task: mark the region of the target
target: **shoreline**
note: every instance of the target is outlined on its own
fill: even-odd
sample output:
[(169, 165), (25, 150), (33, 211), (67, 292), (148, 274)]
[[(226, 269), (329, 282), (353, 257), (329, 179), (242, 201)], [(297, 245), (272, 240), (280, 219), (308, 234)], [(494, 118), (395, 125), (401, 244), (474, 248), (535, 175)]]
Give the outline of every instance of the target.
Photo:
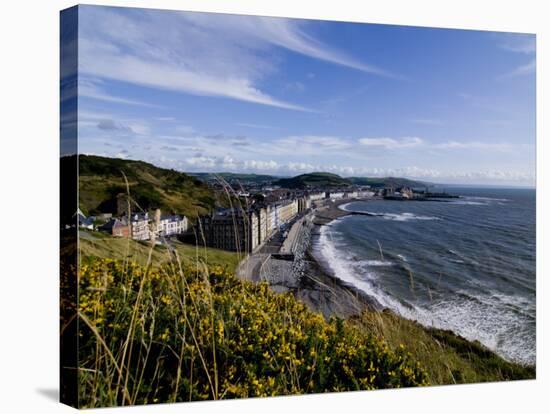
[[(343, 291), (350, 292), (352, 297), (356, 299), (356, 309), (359, 312), (345, 315), (345, 317), (350, 317), (357, 316), (366, 311), (376, 313), (392, 315), (395, 318), (405, 320), (413, 324), (418, 326), (427, 333), (437, 336), (443, 333), (466, 343), (467, 344), (473, 344), (479, 347), (511, 364), (516, 364), (527, 367), (536, 367), (536, 364), (527, 364), (505, 358), (494, 350), (487, 347), (477, 340), (468, 339), (453, 330), (423, 324), (419, 321), (414, 319), (410, 319), (389, 308), (383, 306), (365, 292), (355, 286), (344, 281), (339, 278), (334, 273), (328, 266), (314, 254), (312, 241), (311, 239), (307, 249), (308, 257), (311, 262), (311, 270), (314, 271), (323, 278), (329, 279), (340, 286)], [(312, 236), (316, 235), (318, 236), (322, 227), (342, 218), (353, 215), (360, 215), (375, 216), (375, 214), (342, 210), (340, 206), (358, 201), (367, 201), (370, 199), (357, 199), (355, 200), (339, 200), (332, 202), (323, 209), (312, 213), (314, 217), (312, 221), (314, 225), (310, 231)]]
[[(318, 235), (321, 227), (344, 217), (356, 214), (357, 213), (344, 210), (339, 207), (356, 201), (367, 201), (363, 199), (346, 199), (330, 201), (309, 213), (312, 217), (310, 221), (310, 225), (307, 230), (309, 233), (303, 257), (304, 267), (296, 293), (296, 297), (308, 304), (314, 310), (320, 312), (327, 318), (334, 316), (346, 318), (356, 316), (366, 311), (382, 310), (379, 304), (363, 291), (337, 277), (313, 252), (313, 237)], [(318, 295), (312, 295), (311, 290), (318, 291)]]
[[(443, 337), (452, 349), (456, 347), (480, 354), (480, 359), (489, 361), (496, 358), (504, 363), (531, 369), (537, 366), (506, 359), (496, 352), (475, 340), (470, 340), (451, 330), (425, 325), (416, 320), (407, 318), (389, 308), (382, 306), (372, 297), (355, 286), (340, 279), (318, 255), (314, 254), (313, 237), (318, 236), (322, 227), (342, 218), (353, 215), (362, 215), (373, 216), (377, 214), (341, 210), (341, 206), (352, 202), (361, 201), (376, 200), (376, 198), (335, 200), (315, 209), (304, 216), (307, 225), (300, 225), (299, 236), (301, 240), (297, 244), (293, 260), (284, 259), (269, 255), (256, 253), (255, 260), (261, 257), (261, 266), (256, 266), (260, 273), (253, 279), (247, 279), (254, 282), (267, 281), (273, 292), (282, 293), (289, 292), (313, 311), (322, 314), (326, 320), (335, 317), (360, 321), (366, 318), (373, 318), (383, 324), (385, 320), (391, 324), (397, 323), (398, 327), (407, 326), (437, 342)], [(384, 338), (388, 333), (380, 333)]]

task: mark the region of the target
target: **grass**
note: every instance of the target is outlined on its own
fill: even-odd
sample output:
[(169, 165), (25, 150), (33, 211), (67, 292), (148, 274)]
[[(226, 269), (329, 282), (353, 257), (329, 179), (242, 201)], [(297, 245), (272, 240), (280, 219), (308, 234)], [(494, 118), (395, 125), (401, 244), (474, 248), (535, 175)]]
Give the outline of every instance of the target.
[(123, 260), (91, 258), (81, 265), (79, 276), (79, 404), (80, 408), (232, 398), (417, 386), (428, 384), (425, 372), (404, 347), (393, 351), (383, 340), (354, 324), (340, 319), (325, 320), (321, 315), (312, 312), (290, 294), (275, 294), (264, 284), (254, 284), (241, 281), (225, 268), (207, 265), (199, 259), (194, 266), (184, 267), (176, 254), (159, 266), (152, 266), (150, 261), (144, 266)]
[[(173, 259), (168, 253), (167, 247), (163, 245), (154, 246), (152, 250), (149, 242), (141, 242), (129, 239), (113, 237), (101, 232), (82, 230), (80, 232), (79, 245), (81, 256), (85, 258), (107, 258), (123, 260), (128, 260), (140, 265), (145, 265), (149, 259), (149, 255), (151, 255), (150, 262), (156, 265), (168, 262)], [(237, 253), (211, 248), (198, 248), (194, 245), (186, 244), (175, 240), (170, 243), (177, 251), (184, 267), (194, 264), (198, 261), (204, 262), (209, 266), (221, 266), (225, 268), (230, 272), (234, 272), (239, 262), (242, 257)]]
[[(194, 177), (169, 169), (160, 168), (146, 162), (94, 156), (79, 155), (79, 172), (74, 171), (74, 175), (78, 174), (79, 196), (79, 206), (85, 215), (91, 215), (101, 213), (111, 213), (117, 211), (117, 197), (121, 194), (130, 194), (133, 201), (132, 209), (137, 211), (142, 210), (153, 210), (159, 208), (165, 213), (177, 212), (186, 216), (193, 221), (198, 215), (207, 213), (219, 202), (217, 193), (206, 184)], [(70, 166), (73, 162), (72, 157), (62, 157), (61, 162)]]

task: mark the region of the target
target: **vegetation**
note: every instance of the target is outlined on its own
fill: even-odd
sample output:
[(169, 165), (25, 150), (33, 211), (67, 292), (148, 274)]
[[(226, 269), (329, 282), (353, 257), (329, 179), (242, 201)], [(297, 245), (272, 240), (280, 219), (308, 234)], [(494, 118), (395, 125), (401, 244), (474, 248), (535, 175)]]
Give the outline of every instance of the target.
[(190, 175), (198, 178), (205, 181), (214, 183), (218, 183), (220, 177), (230, 183), (236, 182), (247, 183), (264, 184), (268, 184), (273, 182), (279, 179), (278, 177), (268, 175), (258, 174), (232, 173), (224, 172), (219, 173), (190, 173)]
[[(203, 182), (196, 178), (174, 170), (159, 168), (143, 161), (127, 160), (95, 156), (79, 155), (79, 206), (85, 215), (117, 212), (117, 196), (128, 194), (124, 174), (127, 178), (130, 192), (135, 203), (132, 207), (133, 211), (141, 209), (145, 211), (160, 208), (163, 212), (183, 214), (192, 219), (212, 209), (217, 204), (217, 194)], [(61, 162), (70, 165), (72, 157), (63, 157)]]
[(335, 174), (323, 172), (313, 172), (315, 173), (304, 174), (290, 178), (283, 178), (273, 183), (285, 188), (294, 189), (303, 189), (315, 187), (334, 188), (346, 187), (351, 185), (351, 181)]
[(209, 266), (199, 260), (195, 266), (185, 267), (174, 254), (173, 260), (161, 266), (141, 266), (125, 260), (89, 259), (80, 267), (79, 319), (79, 401), (81, 407), (92, 407), (178, 401), (277, 395), (428, 385), (426, 375), (403, 346), (393, 352), (386, 343), (353, 324), (339, 319), (326, 320), (320, 315), (311, 312), (290, 294), (275, 294), (264, 284), (257, 285), (239, 280), (221, 266)]
[[(86, 260), (97, 258), (108, 258), (120, 260), (128, 260), (140, 265), (145, 265), (148, 260), (157, 265), (172, 260), (168, 248), (164, 245), (157, 245), (151, 248), (150, 243), (137, 241), (130, 239), (113, 237), (104, 233), (85, 230), (80, 230), (79, 249), (81, 256)], [(230, 272), (234, 272), (239, 262), (243, 258), (237, 253), (211, 248), (198, 248), (194, 245), (186, 244), (175, 240), (170, 242), (172, 248), (177, 251), (181, 262), (186, 266), (191, 266), (199, 260), (210, 266), (220, 266), (225, 268)]]
[[(427, 383), (440, 385), (447, 384), (514, 380), (535, 378), (536, 374), (535, 368), (506, 361), (477, 342), (471, 342), (456, 335), (452, 332), (426, 327), (401, 317), (389, 311), (380, 312), (366, 309), (361, 315), (348, 319), (345, 323), (366, 334), (370, 335), (386, 344), (392, 352), (399, 352), (403, 349), (407, 350), (423, 369)], [(151, 249), (148, 243), (116, 238), (96, 232), (81, 231), (79, 246), (84, 263), (92, 263), (98, 258), (111, 258), (119, 260), (126, 260), (143, 265), (149, 260), (157, 264), (170, 264), (170, 253), (164, 246), (156, 246)], [(197, 261), (218, 269), (222, 268), (229, 274), (233, 273), (240, 259), (238, 254), (210, 248), (200, 248), (173, 241), (173, 246), (178, 253), (179, 261), (187, 268), (196, 268)]]
[(355, 185), (369, 185), (377, 188), (392, 187), (396, 188), (399, 187), (422, 188), (432, 185), (429, 183), (397, 177), (350, 177), (349, 180)]

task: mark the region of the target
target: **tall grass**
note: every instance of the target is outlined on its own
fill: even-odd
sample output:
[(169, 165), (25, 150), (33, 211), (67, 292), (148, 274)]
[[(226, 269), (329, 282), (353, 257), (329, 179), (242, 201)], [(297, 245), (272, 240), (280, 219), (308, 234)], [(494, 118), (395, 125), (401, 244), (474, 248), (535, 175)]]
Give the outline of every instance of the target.
[(241, 281), (218, 266), (207, 267), (203, 262), (198, 268), (184, 268), (175, 256), (173, 262), (160, 267), (146, 267), (109, 259), (94, 259), (80, 269), (80, 292), (79, 315), (81, 320), (79, 357), (80, 403), (83, 407), (123, 405), (178, 401), (293, 394), (317, 392), (401, 387), (427, 384), (425, 373), (405, 350), (393, 352), (386, 343), (354, 325), (340, 319), (325, 320), (321, 315), (313, 313), (290, 294), (274, 294), (265, 283), (255, 284)]

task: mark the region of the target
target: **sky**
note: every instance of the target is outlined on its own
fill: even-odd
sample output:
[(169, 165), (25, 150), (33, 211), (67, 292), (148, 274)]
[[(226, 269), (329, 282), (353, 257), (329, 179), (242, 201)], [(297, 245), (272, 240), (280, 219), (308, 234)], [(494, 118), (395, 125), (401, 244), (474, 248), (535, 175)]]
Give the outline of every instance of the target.
[[(95, 6), (79, 6), (78, 27), (78, 74), (73, 76), (79, 92), (67, 85), (62, 100), (78, 99), (78, 136), (80, 153), (141, 160), (187, 172), (242, 172), (287, 176), (316, 171), (332, 172), (344, 176), (401, 176), (433, 182), (448, 183), (533, 186), (535, 182), (535, 35), (398, 26)], [(62, 49), (70, 41), (62, 38)]]

